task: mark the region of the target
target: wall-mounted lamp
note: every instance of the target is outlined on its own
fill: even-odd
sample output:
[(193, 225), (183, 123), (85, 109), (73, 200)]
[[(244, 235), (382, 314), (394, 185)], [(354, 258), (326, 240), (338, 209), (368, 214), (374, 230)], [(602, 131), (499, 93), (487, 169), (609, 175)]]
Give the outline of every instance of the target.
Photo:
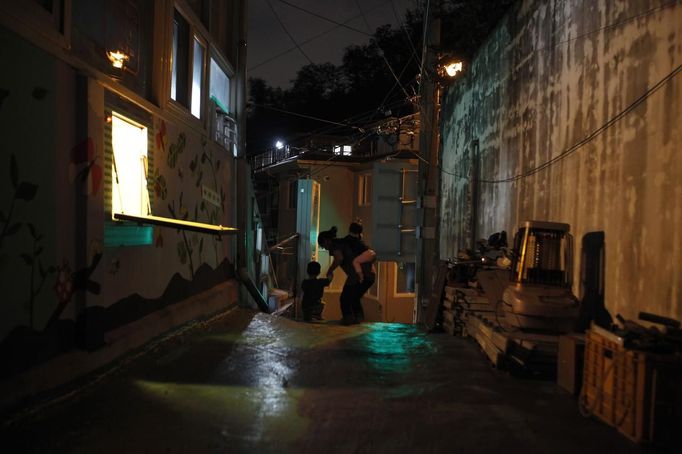
[(107, 56), (111, 63), (114, 68), (121, 69), (123, 68), (125, 61), (129, 59), (127, 55), (120, 51), (116, 50), (117, 51), (108, 51)]
[(463, 70), (465, 64), (460, 60), (449, 58), (442, 58), (438, 64), (437, 71), (439, 76), (444, 79), (453, 78), (457, 77)]
[(455, 61), (448, 63), (444, 66), (444, 70), (447, 75), (451, 77), (455, 77), (458, 73), (462, 71), (463, 67), (463, 63), (460, 61), (453, 62)]
[(439, 56), (436, 69), (438, 83), (447, 84), (452, 82), (461, 75), (464, 69), (464, 62), (460, 59), (448, 54), (444, 54)]

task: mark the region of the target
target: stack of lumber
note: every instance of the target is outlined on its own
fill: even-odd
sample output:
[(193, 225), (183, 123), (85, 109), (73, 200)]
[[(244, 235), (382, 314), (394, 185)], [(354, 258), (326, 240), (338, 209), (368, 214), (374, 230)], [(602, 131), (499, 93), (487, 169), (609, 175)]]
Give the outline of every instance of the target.
[(512, 371), (523, 375), (550, 378), (556, 374), (559, 335), (555, 335), (532, 333), (518, 331), (510, 332), (494, 318), (494, 314), (477, 313), (468, 318), (466, 326), (467, 334), (475, 339), (490, 361), (496, 367)]
[(466, 334), (474, 338), (488, 358), (495, 367), (503, 368), (505, 361), (505, 357), (507, 346), (507, 339), (506, 334), (496, 323), (493, 312), (484, 313), (480, 312), (476, 313), (471, 313), (467, 319), (466, 328)]
[(466, 329), (467, 319), (476, 314), (483, 313), (492, 314), (494, 308), (489, 302), (487, 298), (475, 289), (446, 286), (442, 303), (443, 311), (443, 327), (445, 331), (452, 335), (461, 336), (466, 336)]

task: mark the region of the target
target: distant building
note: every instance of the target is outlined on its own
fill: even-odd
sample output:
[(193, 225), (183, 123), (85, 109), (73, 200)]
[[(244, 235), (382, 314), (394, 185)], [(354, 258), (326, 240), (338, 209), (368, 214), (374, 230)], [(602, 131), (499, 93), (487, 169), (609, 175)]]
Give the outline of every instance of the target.
[[(305, 266), (310, 259), (320, 261), (323, 275), (331, 262), (329, 254), (317, 247), (317, 234), (337, 225), (340, 237), (346, 235), (351, 221), (362, 221), (364, 239), (378, 254), (378, 283), (370, 289), (363, 301), (367, 320), (413, 323), (415, 307), (415, 251), (418, 219), (417, 162), (419, 155), (419, 119), (417, 114), (401, 118), (392, 118), (367, 126), (354, 137), (318, 136), (300, 139), (291, 144), (275, 147), (252, 158), (256, 181), (263, 178), (269, 183), (261, 185), (260, 197), (263, 217), (271, 221), (271, 245), (296, 234), (300, 235), (297, 241), (290, 241), (270, 251), (279, 287), (300, 295), (300, 282), (305, 276)], [(345, 279), (343, 272), (339, 268), (330, 289), (325, 294), (326, 305), (325, 318), (340, 318), (338, 299)]]

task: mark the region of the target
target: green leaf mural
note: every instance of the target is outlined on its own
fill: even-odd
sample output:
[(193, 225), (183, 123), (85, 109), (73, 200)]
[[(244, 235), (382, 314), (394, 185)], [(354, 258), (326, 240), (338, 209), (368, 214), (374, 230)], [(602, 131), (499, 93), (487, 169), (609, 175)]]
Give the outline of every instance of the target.
[(169, 152), (167, 156), (167, 163), (170, 168), (175, 168), (177, 163), (178, 155), (183, 153), (185, 148), (186, 138), (184, 133), (180, 133), (176, 142), (169, 147)]
[(20, 181), (19, 176), (19, 169), (16, 157), (13, 152), (10, 157), (9, 173), (10, 179), (14, 191), (7, 214), (3, 212), (1, 217), (2, 227), (0, 230), (0, 249), (2, 246), (3, 242), (6, 237), (14, 235), (20, 230), (22, 222), (12, 222), (16, 200), (31, 201), (37, 194), (38, 186), (29, 182)]

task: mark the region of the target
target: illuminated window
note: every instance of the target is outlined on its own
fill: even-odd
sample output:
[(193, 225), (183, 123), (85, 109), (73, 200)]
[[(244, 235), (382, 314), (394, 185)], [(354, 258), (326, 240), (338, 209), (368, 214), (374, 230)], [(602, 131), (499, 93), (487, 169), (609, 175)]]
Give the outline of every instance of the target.
[(371, 205), (372, 183), (372, 178), (371, 174), (366, 174), (364, 175), (359, 175), (358, 182), (358, 205), (361, 206)]
[(203, 72), (203, 64), (205, 51), (203, 46), (196, 36), (194, 40), (192, 89), (191, 96), (191, 113), (196, 117), (201, 119), (202, 98)]
[(180, 13), (176, 10), (174, 15), (173, 24), (172, 61), (171, 98), (186, 107), (188, 106), (188, 72), (189, 50), (188, 44), (189, 42), (189, 24)]
[(215, 59), (211, 58), (210, 61), (210, 73), (209, 96), (224, 113), (230, 113), (230, 79)]
[(376, 298), (378, 297), (379, 287), (379, 281), (381, 263), (376, 261), (375, 265), (376, 273), (377, 278), (376, 278), (374, 283), (368, 290), (367, 294), (372, 297)]
[(175, 10), (173, 22), (172, 59), (170, 98), (189, 109), (196, 118), (201, 118), (204, 70), (205, 46), (199, 36), (194, 34), (188, 21), (179, 11)]
[(333, 147), (333, 153), (336, 155), (351, 156), (352, 154), (352, 146), (350, 145), (337, 145)]
[(147, 184), (147, 128), (139, 125), (113, 112), (112, 119), (112, 144), (113, 152), (112, 175), (112, 213), (123, 213), (133, 215), (144, 216), (148, 214), (150, 205)]
[(396, 265), (395, 284), (395, 294), (414, 294), (415, 290), (415, 263), (401, 263)]

